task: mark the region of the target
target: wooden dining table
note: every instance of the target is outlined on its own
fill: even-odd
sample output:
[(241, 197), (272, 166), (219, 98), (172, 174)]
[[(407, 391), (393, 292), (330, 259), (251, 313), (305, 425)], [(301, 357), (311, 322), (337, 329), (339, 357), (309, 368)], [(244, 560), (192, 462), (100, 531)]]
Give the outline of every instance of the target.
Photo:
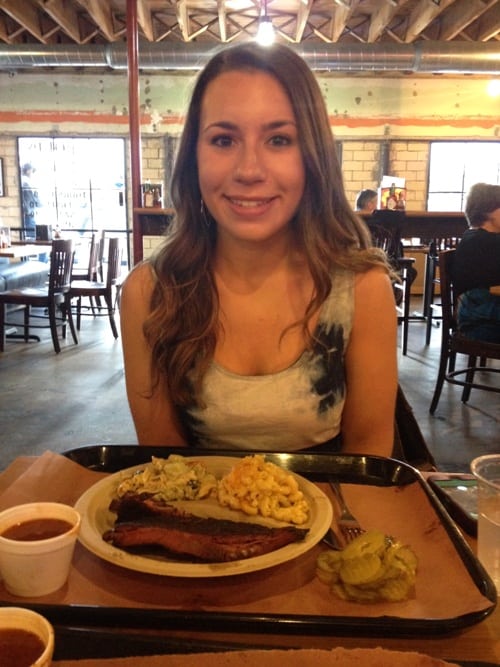
[(22, 244), (17, 244), (4, 248), (0, 248), (0, 257), (12, 259), (23, 259), (28, 257), (44, 255), (50, 253), (52, 249), (52, 245), (32, 243), (24, 243)]
[[(314, 576), (314, 563), (319, 552), (327, 547), (320, 541), (301, 556), (271, 567), (234, 576), (219, 576), (204, 578), (157, 576), (108, 562), (81, 544), (77, 546), (69, 581), (64, 590), (41, 599), (19, 599), (7, 593), (0, 583), (0, 604), (28, 606), (46, 615), (56, 628), (55, 666), (80, 657), (82, 667), (106, 664), (106, 659), (145, 655), (211, 652), (215, 666), (217, 653), (251, 648), (303, 650), (309, 649), (360, 648), (422, 653), (470, 667), (500, 664), (500, 618), (494, 586), (475, 556), (476, 540), (459, 530), (425, 481), (425, 475), (401, 462), (374, 457), (269, 453), (265, 456), (326, 491), (325, 475), (334, 474), (342, 483), (349, 503), (366, 528), (375, 522), (409, 542), (420, 558), (416, 597), (404, 603), (362, 604), (338, 600)], [(154, 454), (166, 456), (178, 449), (109, 445), (94, 445), (60, 454), (48, 451), (37, 457), (17, 457), (0, 475), (0, 510), (22, 502), (49, 500), (77, 504), (90, 495), (88, 520), (95, 504), (94, 489), (111, 483), (117, 470), (144, 465)], [(181, 450), (185, 455), (200, 456), (200, 451)], [(130, 659), (125, 664), (148, 664)]]

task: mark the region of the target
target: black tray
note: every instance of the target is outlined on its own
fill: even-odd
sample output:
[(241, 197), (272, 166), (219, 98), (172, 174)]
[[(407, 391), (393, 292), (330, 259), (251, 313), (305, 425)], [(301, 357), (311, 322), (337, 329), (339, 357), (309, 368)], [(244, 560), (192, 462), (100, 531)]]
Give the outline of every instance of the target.
[[(395, 616), (373, 617), (293, 615), (235, 613), (204, 611), (182, 611), (163, 609), (146, 609), (76, 605), (69, 606), (38, 604), (25, 605), (42, 613), (57, 625), (117, 627), (225, 632), (245, 632), (282, 634), (366, 636), (401, 636), (416, 637), (451, 634), (480, 622), (494, 611), (497, 601), (496, 589), (491, 579), (472, 552), (454, 523), (418, 470), (394, 459), (358, 455), (349, 456), (318, 453), (303, 454), (266, 452), (266, 458), (311, 480), (322, 482), (333, 476), (343, 483), (367, 484), (375, 486), (403, 486), (417, 482), (426, 494), (477, 589), (492, 604), (486, 608), (451, 618), (403, 618)], [(171, 453), (181, 453), (187, 456), (244, 456), (251, 452), (215, 451), (127, 445), (92, 445), (64, 452), (67, 458), (92, 470), (112, 473), (122, 469), (149, 462), (152, 455), (164, 458)]]

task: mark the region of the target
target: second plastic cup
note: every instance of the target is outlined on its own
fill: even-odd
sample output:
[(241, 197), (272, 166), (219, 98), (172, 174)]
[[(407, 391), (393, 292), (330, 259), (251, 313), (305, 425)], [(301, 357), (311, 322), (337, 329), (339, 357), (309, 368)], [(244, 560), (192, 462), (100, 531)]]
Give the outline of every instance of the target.
[(478, 482), (478, 557), (481, 562), (493, 580), (498, 591), (500, 591), (500, 455), (484, 455), (473, 460), (471, 464), (471, 470)]

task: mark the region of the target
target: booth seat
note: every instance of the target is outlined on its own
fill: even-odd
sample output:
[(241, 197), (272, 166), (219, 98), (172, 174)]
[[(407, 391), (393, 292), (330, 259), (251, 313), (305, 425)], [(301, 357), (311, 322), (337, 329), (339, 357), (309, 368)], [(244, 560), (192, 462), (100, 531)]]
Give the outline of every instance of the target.
[(49, 264), (37, 260), (19, 261), (12, 262), (8, 260), (4, 262), (0, 258), (0, 291), (30, 287), (37, 287), (42, 286), (46, 283), (48, 278)]

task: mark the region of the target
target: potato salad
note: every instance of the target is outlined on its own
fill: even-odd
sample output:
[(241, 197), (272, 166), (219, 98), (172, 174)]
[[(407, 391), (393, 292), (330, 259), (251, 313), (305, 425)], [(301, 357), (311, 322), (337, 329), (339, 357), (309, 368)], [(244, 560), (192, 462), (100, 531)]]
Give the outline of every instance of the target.
[(119, 499), (127, 493), (147, 493), (158, 499), (166, 501), (183, 500), (199, 500), (207, 497), (216, 489), (217, 481), (214, 475), (208, 472), (202, 462), (186, 460), (182, 455), (172, 454), (167, 459), (152, 457), (152, 462), (132, 475), (124, 478), (120, 483), (117, 489), (117, 495)]

